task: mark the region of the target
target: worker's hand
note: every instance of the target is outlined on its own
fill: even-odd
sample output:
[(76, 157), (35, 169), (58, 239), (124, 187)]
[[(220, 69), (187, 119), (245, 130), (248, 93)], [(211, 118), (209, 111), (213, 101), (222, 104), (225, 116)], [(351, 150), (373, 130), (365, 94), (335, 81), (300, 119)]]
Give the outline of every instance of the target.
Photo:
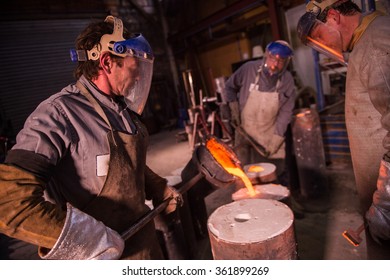
[(240, 114), (239, 105), (238, 101), (233, 101), (235, 102), (229, 102), (229, 105), (231, 117), (231, 121), (233, 125), (237, 126), (241, 125), (241, 121)]
[(53, 248), (46, 254), (42, 248), (40, 248), (40, 255), (42, 259), (63, 260), (102, 260), (107, 259), (112, 260), (120, 258), (124, 249), (124, 241), (119, 234), (91, 216), (68, 204), (67, 215), (63, 229)]
[(280, 148), (284, 142), (285, 138), (276, 134), (273, 134), (269, 145), (268, 148), (269, 155), (267, 156), (271, 156), (277, 152)]
[(163, 200), (170, 199), (169, 203), (165, 210), (164, 211), (165, 214), (169, 214), (173, 212), (177, 209), (178, 206), (181, 207), (183, 203), (183, 198), (181, 194), (179, 193), (177, 189), (167, 184), (164, 190)]
[(377, 190), (374, 192), (372, 205), (367, 212), (365, 216), (367, 221), (369, 231), (371, 235), (376, 242), (380, 243), (380, 240), (390, 240), (390, 163), (382, 159), (381, 163), (377, 183)]
[(378, 207), (374, 204), (372, 204), (366, 214), (366, 218), (368, 226), (369, 231), (372, 238), (379, 244), (381, 244), (381, 240), (390, 240), (390, 212), (389, 210)]

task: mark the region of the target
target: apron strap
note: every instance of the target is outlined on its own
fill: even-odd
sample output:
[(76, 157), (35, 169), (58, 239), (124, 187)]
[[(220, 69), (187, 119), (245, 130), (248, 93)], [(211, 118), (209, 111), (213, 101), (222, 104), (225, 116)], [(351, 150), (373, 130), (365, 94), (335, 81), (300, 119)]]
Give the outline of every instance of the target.
[(117, 146), (114, 135), (112, 127), (105, 113), (102, 108), (86, 87), (79, 81), (77, 81), (76, 85), (79, 89), (82, 94), (88, 99), (96, 111), (102, 118), (107, 124), (109, 126), (115, 146)]
[[(260, 75), (260, 74), (262, 71), (261, 66), (257, 72), (254, 84), (257, 85), (259, 81)], [(279, 91), (280, 82), (280, 78), (278, 78), (275, 88), (275, 92), (276, 92), (280, 93), (279, 92), (278, 89)]]

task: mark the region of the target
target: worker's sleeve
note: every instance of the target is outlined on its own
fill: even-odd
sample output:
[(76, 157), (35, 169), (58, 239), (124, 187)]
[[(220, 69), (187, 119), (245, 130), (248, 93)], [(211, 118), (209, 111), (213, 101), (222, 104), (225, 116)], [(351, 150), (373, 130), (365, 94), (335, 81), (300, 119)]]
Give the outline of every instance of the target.
[(373, 200), (372, 204), (366, 214), (366, 218), (368, 226), (368, 228), (373, 239), (380, 243), (380, 240), (390, 240), (390, 163), (384, 160), (381, 161), (379, 174), (377, 182), (377, 188), (373, 196)]
[(383, 140), (383, 146), (389, 153), (390, 149), (390, 74), (390, 40), (387, 35), (387, 39), (381, 38), (384, 40), (376, 39), (375, 43), (375, 47), (370, 55), (370, 60), (361, 72), (361, 79), (364, 85), (367, 89), (372, 103), (382, 116), (381, 121), (382, 127), (388, 132)]
[[(11, 237), (46, 248), (52, 248), (60, 234), (63, 227), (66, 214), (64, 210), (55, 205), (44, 200), (43, 195), (45, 182), (34, 174), (14, 165), (6, 164), (0, 164), (0, 231)], [(36, 161), (42, 160), (38, 155)], [(31, 161), (35, 157), (31, 155)]]
[(292, 75), (288, 72), (286, 72), (283, 78), (282, 83), (279, 90), (279, 109), (276, 121), (275, 130), (275, 134), (284, 137), (289, 123), (291, 122), (293, 112), (295, 105), (296, 91)]
[(17, 142), (7, 156), (4, 163), (0, 165), (0, 231), (9, 236), (46, 248), (52, 248), (60, 234), (65, 221), (66, 210), (45, 200), (44, 195), (44, 190), (51, 177), (56, 164), (60, 161), (71, 141), (73, 133), (69, 130), (68, 120), (61, 112), (60, 108), (52, 103), (41, 103), (27, 119), (24, 127), (17, 136)]
[(382, 126), (387, 132), (387, 133), (382, 143), (387, 152), (382, 161), (380, 166), (380, 170), (378, 178), (376, 191), (374, 192), (372, 205), (366, 214), (366, 217), (370, 233), (375, 240), (385, 239), (383, 240), (390, 240), (390, 150), (390, 63), (390, 38), (379, 38), (383, 34), (378, 34), (370, 55), (370, 60), (363, 72), (361, 78), (368, 89), (370, 98), (375, 108), (379, 111), (382, 116), (381, 120)]
[(242, 86), (243, 86), (243, 72), (244, 67), (241, 67), (235, 71), (229, 78), (226, 82), (225, 85), (226, 102), (231, 102), (238, 101), (239, 98), (238, 95)]

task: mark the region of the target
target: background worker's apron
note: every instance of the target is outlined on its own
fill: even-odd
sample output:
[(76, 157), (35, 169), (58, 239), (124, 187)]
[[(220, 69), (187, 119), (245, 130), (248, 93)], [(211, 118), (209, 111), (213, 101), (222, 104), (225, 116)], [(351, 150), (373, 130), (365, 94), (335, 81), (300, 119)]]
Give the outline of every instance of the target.
[[(111, 126), (103, 110), (86, 88), (78, 83), (77, 85), (92, 104), (94, 108), (105, 121), (111, 129), (107, 134), (107, 137), (110, 148), (110, 157), (108, 171), (104, 185), (98, 196), (94, 198), (81, 210), (97, 219), (120, 234), (131, 226), (139, 218), (150, 210), (145, 204), (145, 179), (146, 155), (146, 144), (147, 130), (134, 116), (133, 120), (138, 130), (133, 134), (129, 134), (112, 130)], [(158, 242), (153, 221), (151, 221), (134, 235), (125, 242), (125, 249), (120, 259), (163, 259), (163, 257), (160, 246)]]
[[(241, 125), (246, 132), (257, 142), (262, 145), (265, 149), (269, 150), (272, 138), (275, 132), (275, 125), (279, 107), (279, 94), (277, 91), (279, 84), (279, 79), (277, 82), (276, 87), (274, 92), (266, 92), (258, 90), (259, 73), (258, 73), (254, 84), (251, 84), (248, 99), (241, 113)], [(282, 172), (284, 169), (284, 160), (285, 154), (285, 144), (283, 143), (277, 152), (268, 158), (260, 156), (249, 144), (240, 133), (236, 132), (235, 134), (236, 144), (236, 150), (238, 157), (244, 165), (246, 164), (258, 162), (272, 162), (278, 165), (277, 167), (277, 171)], [(273, 160), (271, 159), (280, 159), (278, 160)]]

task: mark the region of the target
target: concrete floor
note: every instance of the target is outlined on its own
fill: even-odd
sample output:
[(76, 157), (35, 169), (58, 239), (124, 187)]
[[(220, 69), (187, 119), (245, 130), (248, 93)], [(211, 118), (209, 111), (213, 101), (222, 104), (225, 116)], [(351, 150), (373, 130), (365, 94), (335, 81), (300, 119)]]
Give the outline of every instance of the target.
[[(352, 246), (341, 234), (348, 228), (356, 229), (362, 222), (362, 218), (358, 211), (358, 200), (354, 184), (353, 170), (350, 162), (342, 161), (327, 167), (326, 172), (329, 194), (324, 198), (317, 200), (301, 202), (308, 210), (304, 210), (304, 217), (300, 219), (295, 219), (295, 232), (299, 259), (306, 260), (367, 260), (364, 237), (362, 233), (363, 241), (359, 247)], [(188, 142), (178, 142), (175, 136), (179, 131), (175, 130), (165, 131), (151, 135), (151, 141), (148, 153), (147, 164), (158, 174), (169, 179), (175, 178), (190, 159), (192, 155), (191, 149)], [(229, 187), (225, 189), (217, 189), (205, 198), (208, 213), (210, 214), (219, 207), (232, 201), (230, 196), (236, 189)], [(208, 253), (207, 240), (203, 240), (202, 246), (199, 246), (199, 258), (213, 258)]]
[[(354, 187), (354, 182), (351, 164), (347, 162), (342, 162), (327, 168), (326, 172), (328, 181), (329, 197), (320, 201), (308, 201), (309, 209), (316, 208), (315, 211), (305, 211), (303, 218), (294, 220), (294, 227), (297, 245), (298, 257), (303, 260), (362, 260), (366, 259), (365, 241), (358, 247), (354, 247), (342, 237), (342, 232), (348, 228), (356, 228), (361, 224), (362, 219), (358, 212), (357, 197)], [(178, 141), (176, 136), (181, 130), (170, 130), (151, 135), (147, 159), (147, 164), (158, 174), (172, 181), (177, 180), (181, 171), (191, 158), (192, 152), (187, 141)], [(36, 247), (4, 236), (0, 235), (0, 259), (39, 259), (36, 253)], [(229, 187), (216, 190), (204, 198), (209, 215), (217, 208), (232, 201), (230, 197), (236, 188)], [(197, 241), (195, 259), (212, 259), (209, 241), (207, 237)], [(319, 206), (327, 210), (318, 211)]]

